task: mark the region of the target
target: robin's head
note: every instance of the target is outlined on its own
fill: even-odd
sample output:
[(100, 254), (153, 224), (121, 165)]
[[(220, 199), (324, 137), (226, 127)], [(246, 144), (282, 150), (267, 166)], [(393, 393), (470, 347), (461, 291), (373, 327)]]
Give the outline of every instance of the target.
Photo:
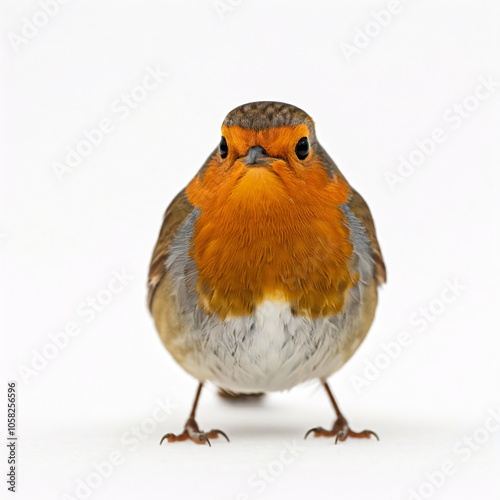
[(289, 104), (274, 102), (255, 102), (240, 106), (230, 112), (225, 119), (222, 126), (222, 134), (217, 153), (222, 167), (242, 166), (247, 170), (258, 168), (271, 169), (275, 167), (286, 167), (297, 174), (317, 160), (315, 153), (316, 140), (315, 135), (314, 123), (311, 117), (301, 109)]
[(250, 207), (253, 203), (297, 199), (307, 196), (319, 201), (317, 194), (328, 187), (328, 191), (337, 191), (339, 203), (343, 203), (347, 196), (347, 184), (331, 159), (322, 148), (316, 138), (314, 122), (308, 114), (299, 108), (289, 104), (274, 102), (254, 102), (237, 107), (227, 115), (222, 125), (222, 134), (219, 144), (188, 188), (188, 195), (196, 207), (203, 203), (203, 199), (216, 198), (221, 201), (230, 197), (239, 199)]

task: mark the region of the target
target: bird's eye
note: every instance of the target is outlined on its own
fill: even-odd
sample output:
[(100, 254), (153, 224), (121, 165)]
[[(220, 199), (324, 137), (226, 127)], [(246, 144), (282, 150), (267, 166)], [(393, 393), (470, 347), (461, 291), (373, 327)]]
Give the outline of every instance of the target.
[(310, 144), (308, 138), (306, 137), (302, 137), (298, 142), (295, 148), (295, 152), (299, 160), (303, 160), (308, 156), (310, 148)]
[(220, 142), (218, 146), (218, 150), (220, 155), (223, 159), (227, 157), (228, 153), (228, 147), (226, 139), (222, 135)]

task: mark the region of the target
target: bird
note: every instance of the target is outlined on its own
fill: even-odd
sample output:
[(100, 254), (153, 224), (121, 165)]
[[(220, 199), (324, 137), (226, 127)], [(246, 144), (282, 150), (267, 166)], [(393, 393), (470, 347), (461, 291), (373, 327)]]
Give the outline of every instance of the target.
[(374, 319), (378, 298), (378, 289), (386, 280), (386, 270), (370, 209), (359, 193), (351, 186), (317, 139), (314, 120), (304, 111), (293, 105), (280, 102), (261, 101), (243, 104), (229, 112), (223, 122), (220, 141), (191, 181), (168, 205), (149, 267), (147, 304), (162, 342), (176, 362), (199, 382), (193, 405), (182, 433), (164, 435), (159, 443), (190, 440), (197, 444), (211, 444), (210, 440), (222, 436), (229, 441), (228, 437), (220, 428), (202, 432), (195, 418), (202, 388), (208, 383), (218, 388), (222, 394), (236, 397), (288, 390), (304, 382), (317, 381), (324, 387), (336, 416), (332, 428), (314, 427), (304, 435), (335, 438), (335, 443), (351, 438), (379, 438), (372, 430), (352, 431), (326, 380), (350, 359), (366, 336)]

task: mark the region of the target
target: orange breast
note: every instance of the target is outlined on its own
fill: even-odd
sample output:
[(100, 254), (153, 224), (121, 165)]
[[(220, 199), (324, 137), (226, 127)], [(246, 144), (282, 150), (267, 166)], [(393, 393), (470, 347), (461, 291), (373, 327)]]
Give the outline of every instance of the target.
[(214, 162), (188, 185), (187, 195), (191, 203), (201, 211), (195, 226), (191, 255), (197, 264), (199, 275), (198, 290), (201, 308), (208, 313), (215, 313), (223, 318), (250, 314), (264, 300), (285, 301), (291, 304), (293, 313), (313, 317), (335, 314), (342, 310), (348, 290), (360, 279), (351, 267), (352, 245), (349, 239), (350, 233), (344, 215), (339, 206), (347, 201), (350, 189), (345, 180), (339, 178), (332, 180), (320, 165), (310, 167), (298, 176), (285, 161), (276, 160), (272, 167), (247, 167), (237, 160), (229, 170)]

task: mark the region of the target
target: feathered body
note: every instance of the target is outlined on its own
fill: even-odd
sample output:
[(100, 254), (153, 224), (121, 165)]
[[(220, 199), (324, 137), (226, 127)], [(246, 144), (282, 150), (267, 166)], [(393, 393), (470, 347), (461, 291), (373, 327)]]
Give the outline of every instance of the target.
[[(201, 382), (209, 381), (228, 392), (248, 393), (284, 390), (311, 379), (323, 381), (346, 362), (364, 339), (373, 320), (377, 303), (377, 286), (385, 281), (385, 268), (368, 207), (359, 194), (353, 190), (317, 140), (312, 119), (300, 109), (282, 103), (253, 103), (234, 109), (223, 123), (222, 134), (229, 146), (226, 158), (216, 149), (188, 186), (174, 200), (167, 210), (151, 264), (149, 282), (149, 305), (163, 343), (178, 363)], [(302, 161), (295, 155), (295, 146), (302, 137), (310, 141), (310, 152)], [(265, 152), (265, 158), (250, 162), (248, 151), (257, 145)]]

